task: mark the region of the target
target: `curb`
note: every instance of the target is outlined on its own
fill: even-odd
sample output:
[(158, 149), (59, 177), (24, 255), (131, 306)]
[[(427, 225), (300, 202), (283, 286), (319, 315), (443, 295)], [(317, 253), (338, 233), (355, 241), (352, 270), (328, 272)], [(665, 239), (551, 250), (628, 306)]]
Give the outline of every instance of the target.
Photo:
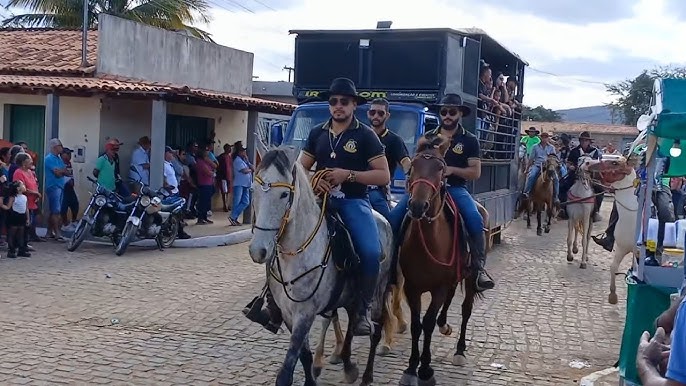
[[(203, 236), (184, 240), (176, 240), (171, 248), (209, 248), (225, 246), (248, 242), (252, 236), (252, 229), (244, 229), (238, 231), (222, 235)], [(158, 247), (154, 240), (141, 240), (131, 243), (132, 246), (145, 247)], [(87, 239), (83, 242), (102, 245), (111, 245), (111, 242), (103, 241), (96, 239)], [(37, 234), (40, 236), (45, 236), (47, 228), (37, 228)], [(65, 232), (62, 234), (66, 237), (71, 237), (71, 232)]]
[(618, 368), (611, 367), (593, 373), (582, 378), (579, 383), (579, 386), (596, 386), (596, 384), (601, 378), (609, 376), (617, 372), (616, 379), (617, 383), (619, 380), (618, 372)]

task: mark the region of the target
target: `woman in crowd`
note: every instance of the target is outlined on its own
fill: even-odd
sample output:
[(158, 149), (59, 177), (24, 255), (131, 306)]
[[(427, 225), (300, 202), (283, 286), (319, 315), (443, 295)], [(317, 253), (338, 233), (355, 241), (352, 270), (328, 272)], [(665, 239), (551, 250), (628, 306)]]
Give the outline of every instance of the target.
[(247, 209), (250, 203), (250, 189), (252, 182), (252, 175), (254, 171), (253, 165), (248, 161), (247, 150), (243, 145), (241, 141), (234, 143), (232, 156), (233, 160), (233, 206), (231, 215), (229, 219), (231, 226), (237, 226), (242, 224), (238, 221), (238, 217)]
[(212, 224), (212, 221), (208, 219), (208, 213), (211, 207), (211, 200), (214, 193), (214, 186), (215, 164), (211, 159), (207, 151), (207, 150), (200, 148), (197, 153), (195, 168), (197, 176), (198, 193), (197, 210), (197, 225)]

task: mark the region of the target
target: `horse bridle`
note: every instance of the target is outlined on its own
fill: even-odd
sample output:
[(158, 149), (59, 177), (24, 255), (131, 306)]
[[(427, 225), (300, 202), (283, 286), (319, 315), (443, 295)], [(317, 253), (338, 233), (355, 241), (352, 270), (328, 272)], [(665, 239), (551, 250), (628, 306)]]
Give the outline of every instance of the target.
[(275, 239), (277, 246), (281, 239), (290, 220), (290, 214), (295, 194), (296, 172), (295, 166), (292, 170), (292, 181), (290, 184), (285, 182), (266, 182), (257, 175), (255, 175), (254, 180), (260, 185), (263, 192), (267, 192), (272, 188), (283, 188), (288, 189), (289, 194), (289, 198), (285, 212), (278, 228), (272, 228), (262, 227), (255, 224), (253, 226), (253, 233), (255, 229), (268, 232), (276, 232)]
[[(442, 165), (441, 177), (439, 186), (425, 178), (418, 178), (411, 181), (408, 190), (409, 199), (412, 200), (412, 191), (415, 185), (420, 184), (426, 184), (432, 189), (433, 193), (429, 200), (433, 201), (442, 192), (443, 182), (447, 169), (447, 162), (441, 157), (427, 153), (418, 153), (412, 158), (411, 164), (414, 164), (415, 161), (421, 158), (428, 160), (438, 160)], [(441, 203), (435, 215), (430, 217), (425, 214), (420, 218), (413, 218), (411, 213), (406, 214), (413, 220), (418, 220), (427, 219), (430, 223), (438, 218), (445, 203), (445, 197), (441, 196)], [(412, 170), (410, 168), (410, 176)]]

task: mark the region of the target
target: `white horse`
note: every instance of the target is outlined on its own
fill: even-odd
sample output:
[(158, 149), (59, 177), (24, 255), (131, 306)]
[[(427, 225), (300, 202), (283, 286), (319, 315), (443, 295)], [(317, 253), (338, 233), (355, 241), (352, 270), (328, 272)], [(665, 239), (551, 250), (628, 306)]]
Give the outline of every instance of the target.
[(599, 171), (603, 184), (608, 185), (614, 189), (615, 203), (618, 214), (618, 221), (614, 233), (615, 238), (614, 255), (610, 270), (610, 293), (607, 300), (611, 304), (616, 304), (618, 300), (616, 293), (616, 275), (620, 265), (627, 254), (634, 252), (636, 245), (635, 239), (636, 231), (636, 223), (638, 211), (638, 201), (633, 190), (636, 173), (633, 166), (623, 155), (615, 158), (603, 160), (600, 164), (596, 165), (591, 169)]
[(578, 247), (577, 240), (580, 233), (582, 237), (582, 252), (580, 268), (586, 269), (588, 260), (588, 250), (592, 225), (591, 216), (595, 203), (595, 197), (589, 176), (589, 168), (594, 165), (600, 162), (589, 157), (582, 157), (579, 162), (579, 166), (576, 173), (576, 180), (568, 192), (567, 213), (569, 218), (568, 223), (567, 248), (567, 261), (571, 263), (574, 259), (573, 253), (578, 253)]
[[(354, 281), (347, 279), (349, 274), (340, 271), (331, 257), (329, 230), (321, 208), (318, 204), (305, 170), (297, 160), (297, 150), (289, 147), (280, 147), (266, 152), (255, 175), (254, 192), (254, 205), (255, 221), (254, 234), (249, 246), (249, 254), (255, 263), (266, 264), (267, 282), (274, 299), (281, 311), (284, 322), (291, 333), (290, 344), (283, 364), (277, 376), (276, 386), (292, 385), (295, 365), (299, 358), (304, 370), (306, 386), (316, 385), (316, 376), (321, 372), (313, 358), (309, 342), (309, 333), (316, 316), (330, 309), (345, 308), (349, 316), (349, 324), (340, 356), (344, 364), (345, 382), (354, 383), (358, 376), (357, 366), (351, 360), (352, 327), (356, 321), (357, 292)], [(372, 305), (371, 317), (375, 324), (383, 324), (390, 312), (387, 307), (389, 270), (391, 265), (392, 231), (388, 222), (377, 213), (375, 219), (379, 231), (384, 259), (381, 263), (379, 277)], [(361, 385), (370, 385), (373, 380), (373, 371), (376, 348), (381, 338), (381, 329), (377, 326), (370, 337), (370, 351)], [(325, 317), (322, 334), (326, 334), (326, 329), (332, 320)], [(344, 284), (339, 295), (336, 290), (338, 284)]]

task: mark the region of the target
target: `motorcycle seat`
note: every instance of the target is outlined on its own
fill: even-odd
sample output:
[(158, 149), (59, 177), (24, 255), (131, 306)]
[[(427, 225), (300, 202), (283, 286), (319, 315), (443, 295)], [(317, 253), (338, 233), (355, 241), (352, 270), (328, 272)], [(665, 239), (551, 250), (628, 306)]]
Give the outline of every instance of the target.
[(180, 207), (184, 205), (186, 201), (183, 197), (173, 197), (175, 198), (171, 198), (163, 200), (162, 203), (161, 211), (166, 212), (171, 212), (177, 208), (178, 207)]

